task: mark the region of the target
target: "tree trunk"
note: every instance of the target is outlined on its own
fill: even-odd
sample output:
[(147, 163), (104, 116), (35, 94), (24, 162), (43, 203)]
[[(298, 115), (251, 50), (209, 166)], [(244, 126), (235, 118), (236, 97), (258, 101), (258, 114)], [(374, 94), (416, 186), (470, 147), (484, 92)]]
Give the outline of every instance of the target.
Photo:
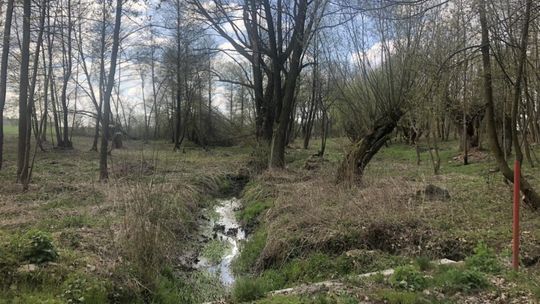
[(63, 66), (64, 70), (64, 74), (62, 87), (61, 98), (62, 114), (63, 136), (62, 141), (57, 143), (58, 146), (62, 148), (72, 148), (72, 144), (69, 138), (68, 106), (67, 105), (67, 88), (72, 72), (72, 32), (71, 9), (71, 0), (67, 0), (67, 19), (68, 17), (67, 26), (67, 50), (65, 49), (66, 41), (62, 41), (63, 49), (66, 52), (65, 57), (65, 61)]
[[(295, 27), (293, 35), (291, 39), (292, 47), (292, 52), (291, 59), (289, 64), (290, 68), (285, 81), (285, 89), (281, 103), (280, 111), (278, 113), (277, 127), (272, 137), (272, 141), (269, 166), (271, 168), (284, 168), (285, 164), (285, 151), (287, 139), (287, 133), (291, 119), (291, 111), (293, 111), (296, 88), (296, 84), (302, 68), (302, 60), (303, 49), (306, 37), (304, 35), (306, 17), (308, 4), (307, 0), (301, 0), (298, 4), (298, 14), (295, 18)], [(274, 83), (274, 86), (278, 84)]]
[(385, 143), (389, 134), (391, 134), (396, 127), (398, 122), (403, 115), (402, 111), (399, 109), (394, 112), (381, 118), (375, 122), (373, 130), (361, 139), (360, 141), (356, 142), (350, 151), (343, 160), (337, 172), (337, 183), (344, 183), (350, 186), (360, 183), (366, 166), (372, 158), (380, 149)]
[[(495, 122), (495, 116), (491, 69), (490, 44), (488, 28), (486, 16), (486, 0), (482, 0), (479, 8), (482, 39), (482, 45), (481, 50), (483, 63), (484, 83), (484, 98), (486, 99), (487, 111), (486, 115), (487, 123), (487, 128), (491, 149), (496, 159), (499, 169), (507, 180), (513, 183), (513, 175), (514, 173), (510, 168), (505, 160), (503, 152), (500, 147)], [(528, 182), (528, 181), (521, 176), (521, 190), (525, 197), (525, 202), (535, 209), (540, 208), (540, 197)]]
[(310, 101), (310, 105), (309, 110), (307, 114), (307, 120), (305, 126), (304, 138), (303, 147), (304, 149), (308, 149), (313, 127), (314, 122), (315, 118), (315, 114), (317, 110), (316, 108), (317, 90), (317, 84), (316, 77), (318, 77), (317, 72), (317, 62), (315, 58), (312, 84), (312, 89)]
[(45, 1), (41, 1), (41, 8), (39, 26), (39, 31), (37, 40), (36, 45), (36, 49), (32, 60), (33, 64), (32, 72), (32, 76), (30, 84), (28, 100), (29, 107), (29, 111), (31, 114), (29, 119), (32, 121), (32, 116), (34, 122), (33, 126), (36, 140), (38, 146), (43, 150), (40, 140), (40, 132), (41, 128), (39, 124), (40, 119), (38, 118), (35, 106), (35, 102), (34, 98), (35, 94), (35, 90), (38, 76), (38, 72), (40, 56), (41, 49), (43, 45), (43, 37), (47, 5), (46, 5)]
[[(523, 161), (523, 156), (518, 135), (518, 119), (519, 105), (521, 101), (521, 90), (525, 65), (527, 58), (528, 35), (531, 12), (532, 0), (527, 0), (523, 24), (520, 49), (519, 52), (518, 64), (516, 74), (517, 78), (514, 85), (514, 97), (512, 105), (512, 136), (516, 158), (521, 164)], [(526, 128), (526, 126), (521, 126), (521, 128)]]
[(114, 84), (118, 52), (120, 40), (120, 30), (122, 14), (122, 8), (123, 0), (117, 0), (116, 3), (115, 23), (114, 30), (110, 66), (107, 83), (107, 87), (104, 95), (103, 104), (103, 122), (102, 124), (103, 128), (101, 140), (100, 155), (100, 180), (108, 180), (107, 156), (108, 152), (109, 128), (109, 124), (111, 112), (110, 107), (110, 101)]
[(322, 158), (323, 157), (324, 157), (326, 146), (326, 142), (328, 134), (328, 130), (329, 124), (327, 110), (323, 108), (321, 116), (322, 116), (321, 129), (321, 146), (319, 151), (318, 152), (318, 156)]
[(18, 153), (17, 180), (23, 183), (23, 188), (27, 190), (27, 182), (29, 171), (29, 147), (27, 139), (31, 136), (31, 132), (28, 102), (29, 72), (29, 64), (30, 54), (29, 50), (30, 46), (30, 29), (31, 7), (31, 0), (24, 0), (23, 5), (23, 25), (22, 29), (23, 33), (23, 38), (21, 48), (20, 82), (19, 85), (19, 124)]
[(3, 144), (4, 140), (3, 123), (3, 113), (5, 105), (6, 98), (8, 65), (10, 42), (11, 25), (12, 21), (13, 10), (14, 4), (14, 0), (8, 0), (5, 19), (3, 37), (2, 54), (0, 72), (0, 169), (2, 169), (3, 159)]

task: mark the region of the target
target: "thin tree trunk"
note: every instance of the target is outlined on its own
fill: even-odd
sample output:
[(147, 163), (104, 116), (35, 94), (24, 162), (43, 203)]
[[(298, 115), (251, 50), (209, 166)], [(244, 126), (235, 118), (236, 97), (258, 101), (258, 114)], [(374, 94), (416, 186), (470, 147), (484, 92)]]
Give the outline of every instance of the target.
[(322, 111), (321, 117), (322, 115), (321, 130), (321, 146), (318, 152), (318, 156), (322, 158), (324, 157), (326, 147), (326, 143), (328, 135), (328, 130), (329, 124), (327, 110), (322, 107), (320, 108), (323, 108)]
[(3, 159), (3, 144), (4, 140), (3, 123), (3, 114), (6, 100), (7, 82), (8, 64), (10, 44), (10, 39), (11, 27), (13, 11), (14, 4), (14, 0), (8, 0), (7, 5), (4, 27), (3, 37), (2, 54), (0, 72), (0, 169), (2, 169)]
[[(64, 148), (72, 148), (72, 144), (69, 138), (69, 129), (68, 114), (69, 116), (67, 101), (67, 88), (72, 72), (72, 30), (71, 7), (71, 0), (67, 0), (67, 19), (68, 17), (67, 26), (67, 51), (65, 55), (64, 69), (64, 73), (61, 96), (62, 115), (63, 135), (62, 141), (58, 143), (58, 146)], [(66, 41), (64, 40), (62, 44), (64, 51), (66, 51), (65, 49)]]
[(21, 48), (20, 82), (19, 85), (19, 122), (18, 155), (17, 180), (23, 184), (23, 189), (26, 190), (28, 186), (28, 176), (29, 172), (28, 168), (29, 160), (29, 153), (30, 147), (28, 143), (28, 140), (31, 135), (31, 129), (29, 113), (28, 94), (29, 81), (30, 37), (31, 0), (23, 0), (23, 25), (22, 29), (23, 33), (23, 38)]
[(98, 141), (99, 137), (100, 123), (103, 128), (102, 120), (103, 106), (103, 102), (105, 90), (105, 57), (106, 35), (106, 1), (103, 1), (102, 6), (102, 20), (100, 36), (100, 65), (99, 88), (99, 105), (97, 109), (97, 113), (96, 117), (94, 139), (91, 150), (93, 151), (97, 151)]
[(32, 116), (34, 123), (33, 125), (34, 129), (35, 137), (38, 147), (39, 145), (42, 151), (43, 149), (40, 142), (40, 134), (39, 119), (36, 111), (34, 98), (35, 94), (35, 90), (37, 81), (40, 56), (41, 49), (43, 45), (43, 37), (47, 5), (45, 1), (42, 1), (41, 5), (41, 9), (39, 25), (39, 31), (37, 40), (36, 44), (36, 48), (33, 59), (33, 65), (31, 82), (30, 84), (28, 101), (29, 105), (29, 111), (31, 114), (29, 119), (32, 121)]
[(116, 6), (115, 21), (110, 66), (108, 77), (106, 90), (104, 95), (103, 104), (103, 128), (101, 140), (100, 155), (100, 180), (107, 180), (109, 175), (107, 166), (109, 131), (109, 125), (111, 112), (110, 107), (110, 102), (115, 79), (115, 73), (116, 69), (118, 52), (120, 41), (120, 30), (122, 14), (122, 8), (123, 0), (116, 0)]
[[(513, 172), (507, 164), (499, 144), (495, 121), (494, 103), (492, 82), (490, 49), (490, 44), (486, 13), (486, 0), (481, 0), (480, 6), (479, 8), (482, 39), (482, 47), (481, 47), (483, 66), (484, 80), (484, 97), (486, 100), (487, 110), (486, 115), (488, 136), (492, 151), (496, 159), (500, 171), (509, 182), (513, 182)], [(535, 191), (525, 178), (521, 177), (521, 190), (525, 197), (525, 202), (535, 209), (540, 208), (540, 197)]]
[(519, 105), (521, 101), (521, 89), (525, 65), (527, 58), (528, 35), (531, 12), (532, 0), (527, 0), (523, 24), (521, 40), (516, 76), (517, 78), (514, 87), (514, 96), (512, 107), (512, 137), (514, 144), (514, 148), (517, 160), (521, 163), (523, 162), (523, 156), (518, 135), (518, 119)]

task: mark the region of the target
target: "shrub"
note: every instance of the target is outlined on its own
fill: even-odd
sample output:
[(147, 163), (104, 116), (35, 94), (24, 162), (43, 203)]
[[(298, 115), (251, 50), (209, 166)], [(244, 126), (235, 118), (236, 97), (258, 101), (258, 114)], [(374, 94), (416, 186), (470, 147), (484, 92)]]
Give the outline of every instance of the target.
[(497, 257), (493, 251), (484, 243), (479, 243), (474, 250), (474, 254), (466, 259), (465, 262), (467, 267), (488, 273), (498, 273), (503, 269), (497, 259)]
[(153, 297), (153, 303), (167, 304), (180, 303), (193, 303), (192, 290), (186, 286), (181, 286), (173, 278), (166, 276), (160, 276), (157, 282), (157, 285)]
[(465, 270), (451, 267), (451, 268), (446, 269), (441, 273), (435, 279), (439, 286), (443, 287), (444, 291), (455, 292), (468, 292), (478, 290), (485, 288), (489, 285), (488, 281), (483, 273), (479, 272), (478, 270), (470, 269)]
[(21, 260), (32, 263), (43, 263), (56, 260), (58, 258), (58, 254), (53, 243), (51, 237), (48, 233), (38, 230), (30, 230), (23, 235), (13, 240), (14, 251), (23, 259)]
[(303, 301), (299, 296), (291, 295), (277, 295), (275, 296), (274, 296), (257, 301), (257, 304), (306, 304), (306, 301)]
[(263, 144), (256, 144), (253, 148), (248, 161), (248, 167), (255, 173), (259, 173), (263, 171), (268, 167), (268, 163), (269, 147)]
[(531, 292), (536, 300), (540, 300), (540, 287), (536, 286), (534, 286), (531, 291)]
[(157, 285), (153, 294), (151, 303), (160, 304), (175, 304), (179, 303), (188, 304), (204, 303), (219, 300), (223, 295), (224, 291), (217, 277), (203, 272), (195, 272), (190, 274), (174, 273), (169, 269), (165, 269), (160, 275), (157, 281)]
[(131, 275), (135, 276), (141, 284), (152, 291), (155, 286), (160, 272), (169, 262), (171, 257), (175, 254), (178, 236), (188, 235), (196, 221), (193, 220), (193, 213), (189, 189), (185, 191), (167, 188), (162, 185), (142, 186), (132, 190), (123, 196), (125, 212), (122, 222), (120, 237), (118, 244), (120, 251), (125, 259), (125, 263)]
[(69, 215), (71, 216), (64, 217), (60, 223), (60, 228), (81, 228), (89, 225), (89, 220), (87, 216), (83, 215)]
[(269, 269), (269, 270), (264, 271), (259, 279), (260, 280), (261, 280), (264, 286), (265, 291), (269, 291), (281, 289), (286, 287), (287, 281), (286, 275), (282, 272), (278, 270), (273, 269)]
[(345, 256), (336, 257), (321, 253), (315, 253), (304, 259), (298, 258), (288, 262), (283, 268), (284, 273), (285, 271), (289, 283), (298, 282), (315, 282), (330, 278), (332, 278), (350, 273), (353, 269), (353, 264), (352, 260)]
[(246, 277), (240, 278), (236, 281), (232, 294), (234, 300), (239, 303), (257, 300), (264, 297), (265, 287), (260, 280)]
[(396, 268), (394, 274), (390, 278), (390, 284), (395, 288), (407, 290), (412, 291), (417, 291), (425, 289), (427, 286), (427, 281), (423, 274), (411, 265), (406, 266), (401, 266)]
[(421, 271), (425, 271), (431, 269), (433, 266), (430, 259), (428, 257), (422, 256), (424, 257), (419, 257), (416, 259), (416, 263)]
[(65, 281), (62, 295), (67, 303), (84, 303), (93, 304), (106, 303), (108, 291), (104, 283), (95, 278), (87, 277), (81, 274), (73, 275)]
[(17, 266), (17, 262), (16, 258), (13, 253), (8, 250), (9, 246), (8, 245), (0, 242), (0, 290), (5, 287), (7, 287), (10, 285), (13, 278), (13, 274)]

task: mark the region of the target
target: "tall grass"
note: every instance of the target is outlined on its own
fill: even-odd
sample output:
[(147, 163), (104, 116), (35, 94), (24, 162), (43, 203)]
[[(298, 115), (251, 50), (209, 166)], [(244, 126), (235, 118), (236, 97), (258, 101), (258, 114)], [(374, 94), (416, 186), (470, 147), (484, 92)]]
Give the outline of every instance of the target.
[(170, 185), (162, 184), (157, 185), (147, 184), (142, 184), (135, 187), (130, 187), (128, 192), (122, 196), (123, 219), (121, 229), (119, 242), (121, 255), (125, 257), (130, 276), (129, 281), (144, 292), (152, 292), (157, 286), (160, 272), (168, 266), (180, 251), (179, 244), (186, 243), (181, 241), (188, 236), (195, 226), (195, 196), (193, 191), (189, 188), (178, 189)]

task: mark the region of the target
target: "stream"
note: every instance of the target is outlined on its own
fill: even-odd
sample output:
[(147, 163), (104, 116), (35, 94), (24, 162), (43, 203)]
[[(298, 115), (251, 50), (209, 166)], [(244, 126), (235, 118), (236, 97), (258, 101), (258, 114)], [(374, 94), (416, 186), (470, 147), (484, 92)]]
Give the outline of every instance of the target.
[(218, 276), (221, 282), (225, 286), (230, 286), (234, 284), (235, 280), (231, 267), (232, 262), (240, 252), (240, 241), (246, 239), (246, 234), (236, 219), (235, 213), (241, 206), (239, 199), (234, 198), (228, 199), (218, 199), (209, 220), (202, 226), (203, 234), (213, 241), (218, 240), (224, 243), (226, 248), (218, 261), (213, 261), (205, 257), (204, 251), (200, 254), (194, 266), (195, 269), (207, 271)]

